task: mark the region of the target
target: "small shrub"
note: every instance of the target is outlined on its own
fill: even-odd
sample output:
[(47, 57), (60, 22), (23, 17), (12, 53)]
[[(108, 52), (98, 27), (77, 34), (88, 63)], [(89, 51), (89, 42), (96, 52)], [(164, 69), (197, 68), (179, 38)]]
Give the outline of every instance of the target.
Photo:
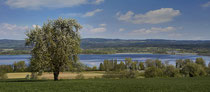
[(136, 73), (133, 71), (121, 71), (119, 74), (119, 78), (136, 78)]
[(103, 78), (111, 78), (115, 79), (118, 78), (116, 79), (129, 78), (136, 78), (138, 74), (137, 72), (133, 71), (121, 71), (117, 72), (109, 71), (110, 72), (106, 72), (103, 76)]
[(204, 67), (201, 66), (201, 65), (194, 63), (187, 63), (183, 68), (181, 71), (181, 73), (185, 75), (187, 77), (203, 76), (206, 75), (206, 71), (205, 71)]
[(118, 78), (119, 75), (114, 72), (110, 71), (107, 71), (103, 76), (103, 78)]
[(43, 74), (43, 71), (39, 71), (37, 75), (40, 76)]
[(43, 80), (47, 80), (47, 78), (45, 77), (40, 78)]
[(96, 77), (95, 75), (94, 79), (102, 79), (100, 77)]
[(1, 70), (0, 71), (0, 79), (7, 79), (8, 77), (5, 71)]
[(26, 79), (30, 80), (28, 79), (30, 79), (30, 75), (28, 73), (25, 78)]
[(31, 75), (30, 79), (38, 79), (38, 75), (37, 72), (32, 72)]
[(84, 79), (84, 75), (83, 74), (79, 74), (74, 78), (79, 79)]
[(2, 75), (1, 74), (0, 79), (4, 79), (3, 80), (8, 78), (7, 74), (3, 74), (5, 75)]
[(167, 66), (166, 67), (164, 72), (164, 76), (171, 77), (176, 77), (180, 76), (179, 71), (179, 69), (176, 69), (173, 65), (169, 65)]
[(92, 71), (97, 71), (97, 66), (93, 66), (92, 69)]
[(155, 77), (162, 77), (163, 76), (163, 72), (162, 69), (155, 67), (150, 67), (146, 69), (145, 72), (145, 76), (146, 78)]
[(145, 69), (144, 62), (140, 62), (139, 64), (139, 68), (140, 70), (144, 70)]

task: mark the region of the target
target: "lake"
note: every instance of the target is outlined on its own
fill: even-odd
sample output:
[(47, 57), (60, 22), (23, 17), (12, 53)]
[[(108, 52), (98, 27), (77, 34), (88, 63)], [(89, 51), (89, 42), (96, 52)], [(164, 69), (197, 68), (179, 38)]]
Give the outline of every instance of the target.
[[(111, 54), (107, 55), (79, 55), (80, 59), (80, 61), (84, 64), (88, 65), (89, 66), (99, 65), (101, 61), (102, 62), (104, 61), (102, 60), (109, 59), (107, 60), (115, 59), (119, 59), (117, 60), (122, 61), (126, 58), (132, 58), (134, 60), (140, 61), (144, 61), (148, 59), (159, 59), (164, 62), (165, 61), (169, 61), (170, 64), (175, 64), (175, 61), (178, 59), (190, 59), (194, 60), (199, 57), (202, 57), (206, 62), (208, 64), (210, 60), (210, 57), (208, 56), (189, 55), (168, 55), (152, 54)], [(28, 64), (30, 57), (30, 55), (0, 55), (0, 64), (11, 64), (16, 61), (26, 61), (27, 65)]]

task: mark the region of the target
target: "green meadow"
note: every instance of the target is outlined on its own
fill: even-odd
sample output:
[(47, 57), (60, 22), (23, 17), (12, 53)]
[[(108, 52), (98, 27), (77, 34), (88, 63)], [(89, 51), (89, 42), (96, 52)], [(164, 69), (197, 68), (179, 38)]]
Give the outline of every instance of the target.
[(193, 78), (188, 77), (184, 78), (152, 78), (132, 79), (84, 79), (78, 80), (80, 79), (68, 80), (61, 80), (57, 81), (49, 80), (33, 80), (17, 79), (1, 80), (0, 83), (0, 92), (209, 92), (210, 90), (210, 77), (195, 77)]

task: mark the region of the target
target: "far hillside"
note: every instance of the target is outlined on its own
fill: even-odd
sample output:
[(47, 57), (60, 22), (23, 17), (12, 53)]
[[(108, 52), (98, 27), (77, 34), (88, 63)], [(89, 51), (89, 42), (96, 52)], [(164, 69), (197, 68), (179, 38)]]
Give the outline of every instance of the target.
[[(92, 38), (86, 38), (81, 40), (81, 48), (83, 49), (83, 53), (86, 54), (104, 54), (123, 53), (150, 53), (167, 54), (186, 53), (197, 53), (201, 55), (209, 55), (210, 49), (210, 41), (208, 40), (172, 40), (156, 39), (136, 40), (115, 39)], [(5, 54), (7, 54), (6, 52), (10, 51), (20, 51), (24, 50), (25, 51), (29, 51), (31, 47), (26, 47), (25, 45), (25, 41), (23, 40), (14, 40), (2, 39), (4, 40), (0, 40), (0, 50), (1, 52), (5, 52)]]
[(82, 48), (86, 49), (101, 48), (107, 48), (124, 47), (161, 47), (178, 48), (210, 48), (210, 41), (208, 40), (171, 40), (155, 39), (138, 40), (131, 40), (115, 39), (109, 39), (93, 38), (85, 38), (87, 39), (82, 39)]

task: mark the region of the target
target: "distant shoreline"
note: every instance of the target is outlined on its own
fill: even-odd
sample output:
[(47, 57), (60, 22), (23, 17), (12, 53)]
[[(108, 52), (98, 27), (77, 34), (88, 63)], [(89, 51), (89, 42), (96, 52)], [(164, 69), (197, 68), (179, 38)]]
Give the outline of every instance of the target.
[[(176, 54), (160, 54), (162, 55), (199, 55), (196, 53), (178, 53)], [(118, 54), (158, 54), (160, 53), (115, 53)]]
[(154, 54), (152, 53), (114, 53), (117, 54)]
[[(183, 53), (171, 54), (167, 54), (153, 53), (115, 53), (113, 54), (78, 54), (81, 55), (112, 55), (117, 54), (115, 55), (119, 54), (117, 55), (126, 54), (153, 54), (156, 55), (154, 54), (165, 55), (199, 55), (196, 53)], [(1, 55), (31, 55), (29, 54), (0, 54)], [(206, 55), (202, 55), (200, 56), (204, 56)]]

